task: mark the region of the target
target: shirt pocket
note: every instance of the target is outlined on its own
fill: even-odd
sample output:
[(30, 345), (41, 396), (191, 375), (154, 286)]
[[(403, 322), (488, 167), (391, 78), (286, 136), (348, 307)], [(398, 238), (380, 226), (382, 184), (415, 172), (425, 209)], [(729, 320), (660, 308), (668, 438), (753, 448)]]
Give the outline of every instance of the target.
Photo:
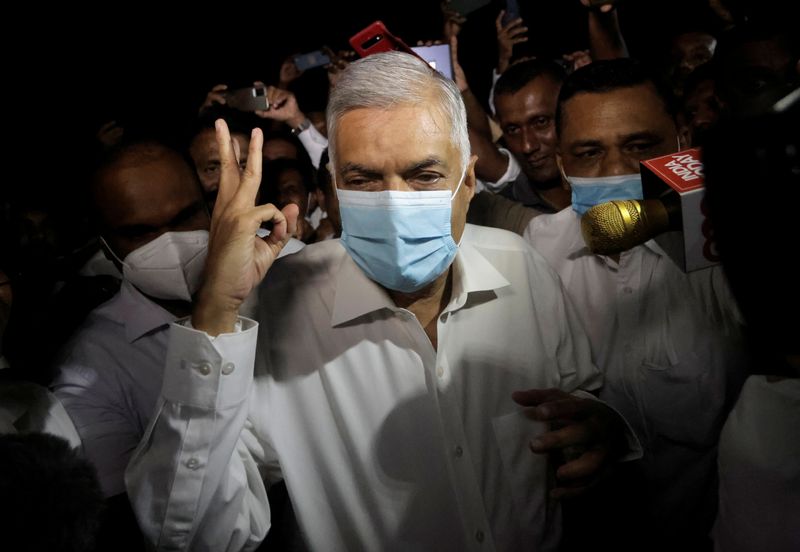
[(640, 367), (637, 379), (641, 410), (651, 439), (660, 437), (692, 447), (713, 447), (717, 441), (725, 397), (725, 383), (713, 369), (712, 360), (708, 354), (688, 352), (674, 362), (661, 364), (644, 361)]

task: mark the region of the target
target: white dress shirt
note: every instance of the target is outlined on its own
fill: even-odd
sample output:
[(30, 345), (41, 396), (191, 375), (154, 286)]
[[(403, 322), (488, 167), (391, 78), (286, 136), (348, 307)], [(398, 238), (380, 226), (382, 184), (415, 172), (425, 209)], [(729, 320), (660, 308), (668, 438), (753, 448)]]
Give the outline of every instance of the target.
[(618, 263), (609, 257), (591, 254), (582, 238), (579, 215), (569, 207), (557, 213), (533, 218), (524, 236), (555, 268), (588, 333), (597, 364), (604, 373), (605, 383), (599, 397), (623, 414), (635, 430), (645, 449), (644, 466), (653, 498), (654, 515), (670, 531), (678, 531), (702, 513), (713, 517), (715, 451), (727, 403), (739, 388), (744, 360), (739, 331), (739, 317), (720, 267), (689, 273), (682, 272), (653, 240), (621, 254)]
[(299, 133), (297, 137), (306, 150), (314, 168), (318, 170), (320, 163), (323, 152), (328, 146), (328, 140), (312, 125), (306, 129)]
[(80, 446), (80, 438), (70, 418), (64, 408), (53, 394), (43, 387), (30, 382), (0, 382), (0, 434), (37, 433), (47, 433), (65, 439), (73, 449)]
[(722, 431), (719, 448), (719, 511), (713, 534), (715, 549), (721, 552), (741, 552), (754, 551), (787, 552), (800, 550), (800, 429), (800, 378), (786, 379), (770, 382), (763, 376), (751, 376), (745, 383), (738, 400)]
[(163, 550), (251, 550), (269, 529), (269, 510), (262, 481), (284, 477), (302, 530), (315, 550), (553, 550), (560, 535), (558, 507), (546, 498), (552, 482), (548, 457), (531, 453), (528, 443), (546, 429), (510, 399), (511, 391), (530, 388), (597, 389), (603, 381), (590, 360), (589, 344), (551, 268), (519, 237), (504, 231), (468, 225), (453, 265), (452, 297), (437, 320), (438, 349), (434, 349), (414, 314), (395, 305), (385, 290), (367, 278), (336, 240), (317, 243), (273, 266), (261, 288), (260, 328), (246, 320), (242, 332), (210, 338), (204, 333), (174, 324), (158, 414), (127, 470), (126, 483), (143, 531)]
[[(72, 418), (82, 439), (86, 456), (95, 467), (105, 496), (113, 496), (124, 492), (124, 469), (150, 421), (159, 395), (167, 350), (167, 329), (176, 317), (145, 296), (127, 281), (123, 279), (119, 293), (90, 313), (83, 325), (65, 347), (58, 374), (51, 387)], [(295, 253), (305, 246), (300, 240), (291, 239), (281, 252), (281, 256)], [(257, 294), (252, 294), (241, 308), (243, 313), (252, 314), (257, 302)], [(268, 231), (259, 229), (258, 235), (269, 235)]]
[(81, 437), (86, 456), (95, 467), (105, 496), (112, 496), (125, 492), (123, 474), (132, 453), (143, 435), (155, 408), (161, 384), (166, 351), (169, 325), (176, 317), (141, 294), (132, 284), (123, 279), (119, 293), (91, 312), (82, 326), (64, 349), (64, 355), (59, 364), (59, 372), (51, 387), (70, 415)]

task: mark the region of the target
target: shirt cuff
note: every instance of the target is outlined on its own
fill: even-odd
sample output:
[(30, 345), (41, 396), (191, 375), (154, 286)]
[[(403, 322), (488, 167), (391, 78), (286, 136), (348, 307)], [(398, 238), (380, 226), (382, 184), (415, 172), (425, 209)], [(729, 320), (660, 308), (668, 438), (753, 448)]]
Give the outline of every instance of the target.
[(602, 401), (592, 394), (587, 391), (579, 390), (575, 390), (573, 394), (580, 397), (602, 402), (617, 415), (618, 419), (622, 421), (624, 428), (624, 433), (623, 437), (625, 445), (625, 448), (617, 459), (618, 462), (626, 462), (640, 459), (643, 455), (643, 449), (637, 436), (628, 422), (619, 412), (606, 402)]
[(298, 138), (306, 150), (315, 169), (318, 169), (323, 152), (328, 146), (328, 141), (312, 124), (311, 126), (297, 135)]
[(519, 164), (509, 150), (499, 147), (498, 150), (501, 154), (505, 155), (508, 160), (507, 168), (504, 174), (495, 182), (488, 182), (484, 181), (484, 185), (486, 189), (494, 193), (497, 193), (501, 191), (511, 183), (517, 179), (520, 173), (521, 169)]
[(188, 318), (171, 324), (162, 392), (162, 397), (168, 402), (187, 405), (208, 410), (221, 410), (235, 406), (246, 400), (251, 386), (257, 338), (258, 324), (252, 320), (240, 316), (234, 332), (211, 337), (205, 332), (193, 328)]

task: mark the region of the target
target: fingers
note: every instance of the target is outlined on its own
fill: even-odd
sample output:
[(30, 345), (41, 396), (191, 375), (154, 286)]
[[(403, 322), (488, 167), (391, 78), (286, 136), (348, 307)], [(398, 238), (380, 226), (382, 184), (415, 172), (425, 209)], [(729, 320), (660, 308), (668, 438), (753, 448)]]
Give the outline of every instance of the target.
[(496, 26), (496, 30), (498, 34), (502, 32), (503, 28), (502, 21), (505, 14), (505, 10), (501, 10), (498, 15), (495, 22)]
[(534, 418), (541, 421), (572, 420), (586, 417), (594, 411), (594, 401), (568, 396), (566, 398), (550, 401), (540, 404), (534, 411)]
[(569, 394), (559, 389), (551, 388), (547, 389), (534, 389), (515, 391), (512, 395), (512, 399), (517, 403), (523, 406), (537, 406), (543, 403), (551, 401), (559, 400), (571, 397)]
[(559, 486), (550, 491), (551, 498), (557, 499), (574, 497), (584, 493), (596, 485), (602, 478), (608, 468), (606, 464), (607, 452), (603, 449), (589, 449), (576, 458), (564, 464), (557, 469), (556, 476)]
[(573, 423), (555, 431), (548, 431), (538, 436), (529, 444), (532, 451), (538, 454), (546, 453), (568, 447), (581, 446), (587, 446), (594, 443), (594, 438), (593, 431), (588, 423)]
[(253, 206), (261, 183), (262, 173), (262, 158), (263, 134), (260, 128), (254, 128), (252, 131), (248, 151), (248, 157), (247, 164), (241, 175), (241, 181), (235, 199), (236, 203), (244, 208)]
[(227, 90), (228, 86), (225, 84), (217, 84), (211, 88), (210, 92), (219, 92)]
[(239, 185), (239, 167), (234, 150), (234, 145), (231, 138), (227, 124), (223, 119), (217, 119), (215, 123), (217, 143), (219, 149), (221, 168), (221, 174), (217, 200), (215, 206), (215, 211), (224, 209), (235, 195)]
[(291, 93), (285, 90), (284, 90), (271, 86), (267, 88), (267, 95), (270, 107), (270, 109), (279, 109), (285, 105), (289, 99)]
[(269, 245), (273, 245), (283, 247), (296, 230), (296, 224), (299, 213), (299, 208), (295, 203), (289, 203), (282, 210), (278, 210), (273, 206), (274, 211), (269, 213), (270, 218), (261, 220), (272, 220), (273, 224), (273, 230), (264, 240)]
[(599, 449), (591, 449), (586, 451), (575, 459), (566, 463), (558, 468), (556, 475), (559, 481), (571, 482), (572, 481), (577, 482), (581, 480), (585, 481), (596, 475), (602, 468), (607, 455), (606, 450), (597, 448)]

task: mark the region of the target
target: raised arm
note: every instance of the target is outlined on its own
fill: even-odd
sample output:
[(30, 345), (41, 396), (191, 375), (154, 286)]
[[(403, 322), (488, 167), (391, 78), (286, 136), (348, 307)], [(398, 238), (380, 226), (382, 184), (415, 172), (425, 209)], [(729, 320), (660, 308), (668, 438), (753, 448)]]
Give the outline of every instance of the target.
[(595, 0), (581, 0), (581, 3), (588, 9), (588, 20), (590, 49), (591, 59), (596, 60), (615, 59), (629, 56), (626, 44), (621, 32), (616, 6), (616, 0), (610, 0), (600, 3)]
[[(239, 317), (237, 311), (254, 286), (258, 285), (289, 238), (297, 218), (297, 206), (290, 205), (282, 212), (271, 205), (253, 206), (261, 177), (262, 133), (257, 129), (252, 132), (247, 166), (240, 178), (234, 144), (223, 121), (216, 121), (222, 168), (219, 192), (212, 219), (205, 281), (197, 296), (190, 325), (174, 324), (171, 331), (161, 395), (156, 413), (126, 471), (126, 486), (142, 531), (158, 550), (233, 550), (254, 549), (269, 530), (270, 511), (260, 469), (276, 465), (268, 446), (246, 429), (249, 398), (252, 389), (257, 323)], [(262, 221), (273, 220), (273, 232), (264, 240), (255, 236)]]

